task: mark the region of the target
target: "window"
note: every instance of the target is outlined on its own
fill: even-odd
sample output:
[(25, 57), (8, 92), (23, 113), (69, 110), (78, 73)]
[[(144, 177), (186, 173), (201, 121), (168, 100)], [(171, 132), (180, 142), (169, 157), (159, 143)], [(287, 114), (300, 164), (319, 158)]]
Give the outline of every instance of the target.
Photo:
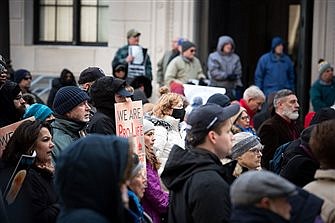
[(107, 29), (108, 9), (108, 0), (40, 0), (35, 3), (36, 14), (34, 12), (35, 18), (35, 44), (52, 44), (75, 45), (99, 45), (106, 46), (108, 40)]

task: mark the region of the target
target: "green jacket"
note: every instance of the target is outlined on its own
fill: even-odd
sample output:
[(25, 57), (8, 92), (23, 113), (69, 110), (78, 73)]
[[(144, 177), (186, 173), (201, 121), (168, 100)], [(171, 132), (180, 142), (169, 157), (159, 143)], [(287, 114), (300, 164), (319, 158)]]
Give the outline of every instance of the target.
[[(127, 67), (126, 57), (128, 56), (128, 46), (130, 45), (126, 45), (121, 48), (119, 48), (114, 57), (112, 63), (112, 67), (116, 67), (119, 64), (123, 64)], [(145, 62), (145, 76), (152, 80), (152, 68), (150, 58), (148, 54), (147, 53), (147, 49), (143, 48), (144, 55), (143, 55)]]
[(58, 118), (56, 118), (54, 122), (51, 124), (53, 133), (53, 138), (54, 148), (52, 151), (53, 160), (56, 161), (57, 158), (62, 151), (69, 145), (73, 142), (80, 138), (79, 131), (84, 130), (86, 123), (80, 123), (64, 119)]

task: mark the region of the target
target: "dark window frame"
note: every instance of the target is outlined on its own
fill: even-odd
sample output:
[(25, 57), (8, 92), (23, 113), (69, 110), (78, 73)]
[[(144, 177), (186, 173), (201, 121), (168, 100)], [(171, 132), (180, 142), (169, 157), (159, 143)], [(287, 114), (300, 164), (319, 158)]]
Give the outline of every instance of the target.
[[(73, 6), (72, 4), (73, 12), (73, 17), (72, 28), (73, 26), (72, 35), (72, 41), (47, 41), (39, 40), (40, 32), (40, 0), (36, 1), (34, 1), (34, 34), (33, 41), (34, 39), (34, 44), (39, 45), (58, 45), (81, 46), (108, 46), (108, 42), (89, 42), (81, 41), (80, 38), (80, 25), (81, 11), (81, 7), (82, 5), (80, 0), (73, 0)], [(98, 22), (99, 10), (97, 10), (97, 20), (96, 27), (97, 25), (96, 36), (96, 40), (98, 40), (98, 33), (99, 31), (98, 26)], [(51, 5), (56, 8), (56, 17), (55, 22), (57, 22), (57, 7), (62, 7), (62, 5), (60, 5), (54, 4), (56, 5)], [(97, 5), (93, 5), (90, 7), (97, 7), (95, 8), (104, 7), (109, 7), (107, 6), (102, 6), (98, 4)], [(55, 25), (55, 37), (57, 34), (57, 29)]]

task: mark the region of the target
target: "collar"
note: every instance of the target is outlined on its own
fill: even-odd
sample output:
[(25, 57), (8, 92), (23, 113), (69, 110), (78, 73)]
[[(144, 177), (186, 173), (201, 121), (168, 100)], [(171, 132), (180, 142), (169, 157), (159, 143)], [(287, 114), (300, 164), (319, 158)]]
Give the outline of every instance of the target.
[(318, 169), (315, 174), (315, 178), (318, 179), (325, 179), (333, 181), (335, 181), (335, 169)]

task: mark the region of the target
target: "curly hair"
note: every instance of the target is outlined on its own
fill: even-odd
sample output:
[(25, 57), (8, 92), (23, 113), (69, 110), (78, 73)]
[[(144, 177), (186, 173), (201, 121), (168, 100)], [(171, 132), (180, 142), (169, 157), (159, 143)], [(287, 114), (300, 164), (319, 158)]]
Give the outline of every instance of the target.
[(157, 117), (158, 118), (162, 118), (166, 115), (170, 115), (166, 112), (171, 109), (179, 103), (184, 101), (181, 96), (181, 95), (174, 93), (166, 93), (161, 96), (157, 104), (154, 106), (153, 111), (153, 115)]
[(335, 156), (335, 151), (334, 147), (335, 143), (335, 119), (331, 119), (333, 120), (325, 121), (315, 126), (313, 130), (312, 129), (311, 137), (309, 143), (310, 146), (313, 153), (320, 163), (320, 167), (323, 169), (335, 169), (335, 162), (334, 164)]

